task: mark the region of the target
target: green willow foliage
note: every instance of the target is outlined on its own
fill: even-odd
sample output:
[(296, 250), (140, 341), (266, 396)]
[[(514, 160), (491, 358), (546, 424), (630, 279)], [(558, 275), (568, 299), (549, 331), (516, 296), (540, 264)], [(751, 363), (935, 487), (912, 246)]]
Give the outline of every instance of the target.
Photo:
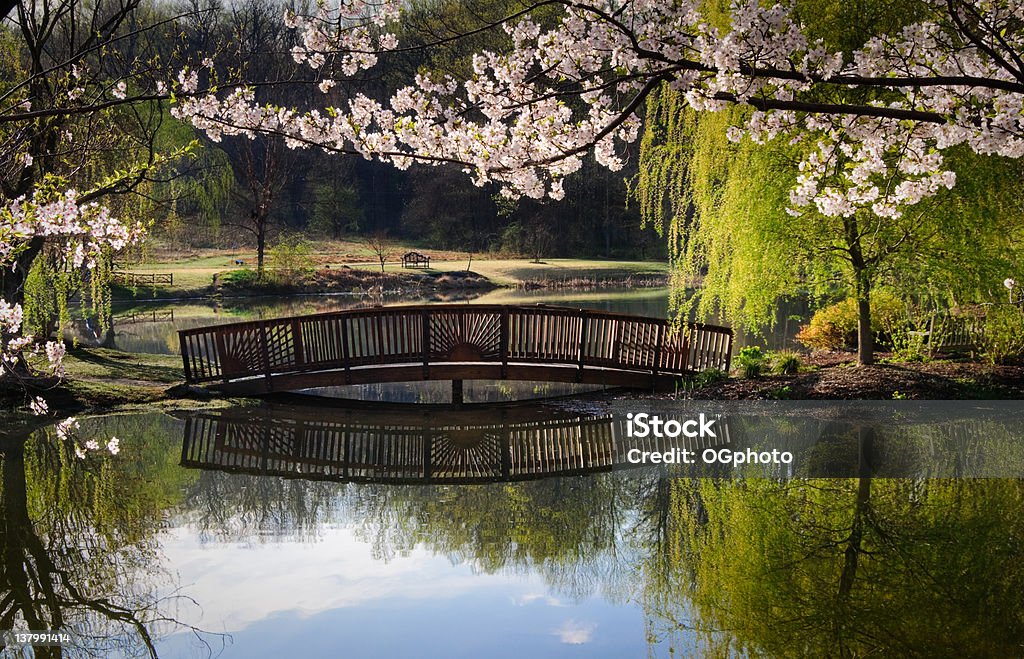
[[(1024, 487), (1013, 479), (874, 479), (828, 479), (781, 481), (749, 479), (727, 481), (677, 479), (673, 484), (668, 557), (669, 574), (648, 593), (647, 608), (655, 628), (696, 634), (695, 654), (712, 657), (905, 656), (963, 656), (994, 657), (1014, 655), (1024, 630), (1021, 612), (1023, 571), (1017, 557), (1017, 541), (1023, 522)], [(689, 605), (694, 627), (680, 626), (677, 610)]]
[[(944, 309), (958, 304), (998, 300), (1006, 295), (1001, 282), (1007, 277), (1021, 278), (1021, 265), (1024, 261), (1024, 198), (1018, 186), (1024, 172), (1021, 163), (954, 150), (947, 154), (947, 163), (959, 175), (956, 188), (909, 208), (902, 218), (881, 220), (863, 212), (851, 218), (829, 218), (811, 211), (795, 218), (786, 212), (803, 150), (813, 147), (812, 140), (789, 141), (783, 136), (761, 146), (746, 139), (736, 145), (725, 138), (728, 126), (742, 125), (744, 109), (735, 108), (713, 114), (692, 112), (679, 94), (665, 87), (649, 103), (641, 150), (640, 170), (632, 188), (644, 221), (667, 233), (674, 270), (673, 306), (679, 317), (719, 315), (752, 331), (774, 324), (777, 299), (800, 291), (818, 298), (853, 296), (862, 276), (872, 290), (889, 289), (911, 304)], [(867, 268), (858, 272), (850, 261), (850, 225), (860, 234), (855, 244), (869, 262)]]
[[(783, 153), (761, 148), (747, 141), (736, 146), (725, 139), (726, 128), (740, 120), (742, 109), (700, 115), (686, 107), (686, 100), (666, 86), (648, 103), (646, 128), (641, 144), (640, 170), (633, 189), (644, 221), (667, 233), (674, 271), (673, 306), (680, 316), (719, 314), (751, 329), (773, 324), (776, 300), (794, 289), (799, 281), (793, 268), (795, 254), (788, 238), (793, 219), (783, 212), (795, 170)], [(701, 284), (700, 295), (690, 295), (689, 287)]]

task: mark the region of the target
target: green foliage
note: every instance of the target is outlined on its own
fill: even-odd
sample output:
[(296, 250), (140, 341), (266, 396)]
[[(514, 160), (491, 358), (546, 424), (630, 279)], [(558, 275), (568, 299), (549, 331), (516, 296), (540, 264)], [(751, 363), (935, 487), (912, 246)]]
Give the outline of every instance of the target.
[(929, 342), (929, 335), (924, 331), (916, 329), (914, 325), (907, 323), (892, 328), (889, 335), (894, 360), (907, 362), (916, 361), (924, 361), (930, 357)]
[(985, 359), (991, 363), (996, 364), (1024, 356), (1024, 307), (1017, 305), (1002, 304), (990, 306), (986, 314), (984, 329), (981, 339), (981, 351)]
[(779, 351), (771, 355), (772, 370), (777, 374), (786, 375), (793, 375), (797, 374), (801, 365), (801, 359), (798, 353), (791, 351)]
[(249, 269), (238, 269), (223, 274), (222, 278), (225, 283), (234, 286), (242, 288), (255, 287), (262, 285), (266, 282), (258, 271)]
[(715, 368), (709, 368), (700, 372), (694, 379), (694, 383), (697, 387), (701, 387), (727, 380), (729, 376), (728, 373), (723, 370)]
[[(736, 479), (677, 479), (672, 485), (666, 561), (670, 571), (656, 596), (647, 594), (652, 629), (688, 637), (693, 656), (805, 657), (918, 655), (923, 656), (1012, 656), (1024, 630), (1019, 612), (1024, 604), (1024, 570), (1011, 547), (1024, 527), (1024, 486), (1013, 479), (822, 479), (806, 480)], [(927, 444), (930, 432), (923, 432), (922, 443)], [(687, 611), (684, 625), (678, 613)]]
[[(699, 114), (689, 109), (683, 97), (665, 87), (648, 102), (648, 119), (642, 139), (640, 169), (633, 186), (644, 222), (667, 230), (672, 263), (676, 271), (672, 304), (681, 318), (693, 312), (705, 317), (717, 313), (753, 331), (774, 322), (776, 299), (796, 288), (799, 281), (791, 265), (799, 256), (788, 242), (787, 232), (793, 221), (785, 212), (790, 184), (795, 180), (790, 155), (759, 147), (748, 141), (737, 145), (726, 140), (726, 128), (743, 120), (743, 111), (735, 108), (716, 113)], [(686, 288), (700, 282), (699, 294), (689, 298)]]
[(312, 257), (312, 244), (300, 236), (294, 235), (282, 239), (270, 250), (270, 263), (273, 270), (273, 275), (277, 282), (286, 285), (296, 285), (314, 272), (315, 268), (315, 263)]
[[(814, 313), (808, 325), (802, 327), (796, 337), (799, 342), (812, 349), (827, 350), (843, 350), (855, 348), (857, 343), (858, 315), (857, 301), (852, 298), (847, 298), (839, 302), (823, 308)], [(876, 291), (872, 297), (872, 331), (877, 333), (886, 332), (887, 337), (896, 328), (904, 326), (906, 315), (906, 307), (898, 297), (888, 291)]]
[(747, 378), (755, 378), (760, 377), (767, 364), (767, 356), (759, 346), (746, 346), (740, 350), (737, 360), (737, 367), (742, 377)]
[(74, 269), (65, 269), (46, 253), (34, 260), (25, 283), (24, 321), (25, 332), (39, 339), (49, 338), (55, 331), (60, 331), (71, 323), (68, 304), (70, 297), (79, 290), (81, 283), (78, 271)]
[(358, 232), (366, 223), (365, 213), (362, 207), (358, 190), (353, 185), (341, 185), (334, 183), (325, 183), (312, 186), (313, 208), (310, 224), (311, 229), (335, 237)]

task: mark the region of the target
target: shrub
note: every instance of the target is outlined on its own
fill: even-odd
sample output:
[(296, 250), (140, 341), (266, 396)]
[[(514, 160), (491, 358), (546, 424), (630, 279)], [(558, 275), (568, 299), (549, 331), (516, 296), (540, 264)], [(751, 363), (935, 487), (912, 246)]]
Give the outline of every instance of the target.
[(1010, 359), (1024, 356), (1024, 308), (1013, 305), (993, 305), (987, 312), (985, 320), (984, 331), (980, 340), (980, 346), (982, 354), (987, 361), (994, 364), (1001, 363)]
[[(831, 350), (855, 349), (857, 345), (858, 315), (857, 301), (853, 298), (847, 298), (835, 304), (820, 309), (814, 313), (809, 324), (802, 327), (795, 338), (801, 343), (809, 348)], [(904, 303), (892, 293), (884, 290), (879, 290), (872, 293), (871, 301), (872, 323), (872, 331), (879, 335), (879, 343), (886, 344), (893, 333), (906, 325), (906, 312)]]
[(915, 331), (913, 325), (908, 323), (888, 330), (894, 360), (906, 362), (915, 361), (924, 361), (930, 357), (929, 342), (927, 334), (922, 331)]
[(225, 272), (222, 277), (223, 282), (229, 285), (246, 288), (259, 286), (263, 283), (257, 270), (242, 269)]
[(760, 376), (766, 364), (766, 356), (758, 346), (748, 346), (741, 349), (737, 359), (737, 367), (741, 377), (748, 378), (756, 378)]
[(694, 380), (694, 384), (699, 387), (701, 387), (728, 379), (728, 374), (723, 370), (715, 368), (708, 368), (697, 375)]
[(797, 353), (790, 351), (781, 351), (774, 354), (772, 360), (772, 368), (775, 373), (786, 375), (795, 375), (799, 370), (801, 363), (801, 358)]
[(312, 255), (312, 244), (299, 236), (290, 236), (281, 240), (270, 252), (270, 263), (278, 283), (286, 285), (295, 285), (300, 283), (314, 271), (315, 267)]

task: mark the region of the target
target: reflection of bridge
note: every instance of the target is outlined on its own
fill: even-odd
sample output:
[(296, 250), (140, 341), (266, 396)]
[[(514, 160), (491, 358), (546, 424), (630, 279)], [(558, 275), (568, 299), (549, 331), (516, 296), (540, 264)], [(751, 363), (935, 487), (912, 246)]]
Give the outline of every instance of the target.
[(445, 413), (436, 417), (424, 414), (402, 416), (393, 411), (274, 408), (243, 408), (188, 414), (181, 461), (187, 467), (318, 480), (395, 483), (460, 483), (513, 481), (598, 472), (636, 466), (626, 456), (634, 448), (644, 451), (666, 451), (674, 448), (695, 450), (729, 442), (728, 427), (721, 422), (722, 433), (711, 444), (699, 440), (635, 439), (626, 436), (623, 419), (616, 417), (556, 417), (533, 408), (526, 410), (482, 410), (477, 413)]
[(680, 375), (712, 368), (728, 369), (731, 355), (732, 329), (691, 323), (685, 332), (672, 332), (666, 320), (552, 306), (426, 305), (366, 309), (215, 326), (179, 331), (185, 375), (189, 383), (210, 383), (211, 388), (242, 395), (337, 385), (426, 380), (453, 380), (453, 393), (461, 399), (461, 380), (472, 379), (552, 381), (629, 387), (671, 389)]

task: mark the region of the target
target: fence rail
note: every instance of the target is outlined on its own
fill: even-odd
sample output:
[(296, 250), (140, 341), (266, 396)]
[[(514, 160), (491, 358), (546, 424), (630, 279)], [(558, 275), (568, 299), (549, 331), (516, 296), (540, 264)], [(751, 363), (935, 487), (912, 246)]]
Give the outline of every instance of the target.
[(116, 272), (113, 276), (113, 282), (127, 286), (150, 285), (164, 284), (169, 285), (173, 285), (173, 273), (145, 273), (123, 272)]
[(212, 383), (218, 389), (240, 393), (258, 393), (318, 386), (411, 380), (505, 379), (571, 381), (637, 386), (673, 383), (678, 376), (711, 368), (728, 370), (731, 358), (732, 329), (695, 323), (676, 333), (666, 320), (552, 306), (458, 305), (423, 305), (375, 308), (230, 324), (179, 331), (179, 337), (186, 380), (191, 383)]

